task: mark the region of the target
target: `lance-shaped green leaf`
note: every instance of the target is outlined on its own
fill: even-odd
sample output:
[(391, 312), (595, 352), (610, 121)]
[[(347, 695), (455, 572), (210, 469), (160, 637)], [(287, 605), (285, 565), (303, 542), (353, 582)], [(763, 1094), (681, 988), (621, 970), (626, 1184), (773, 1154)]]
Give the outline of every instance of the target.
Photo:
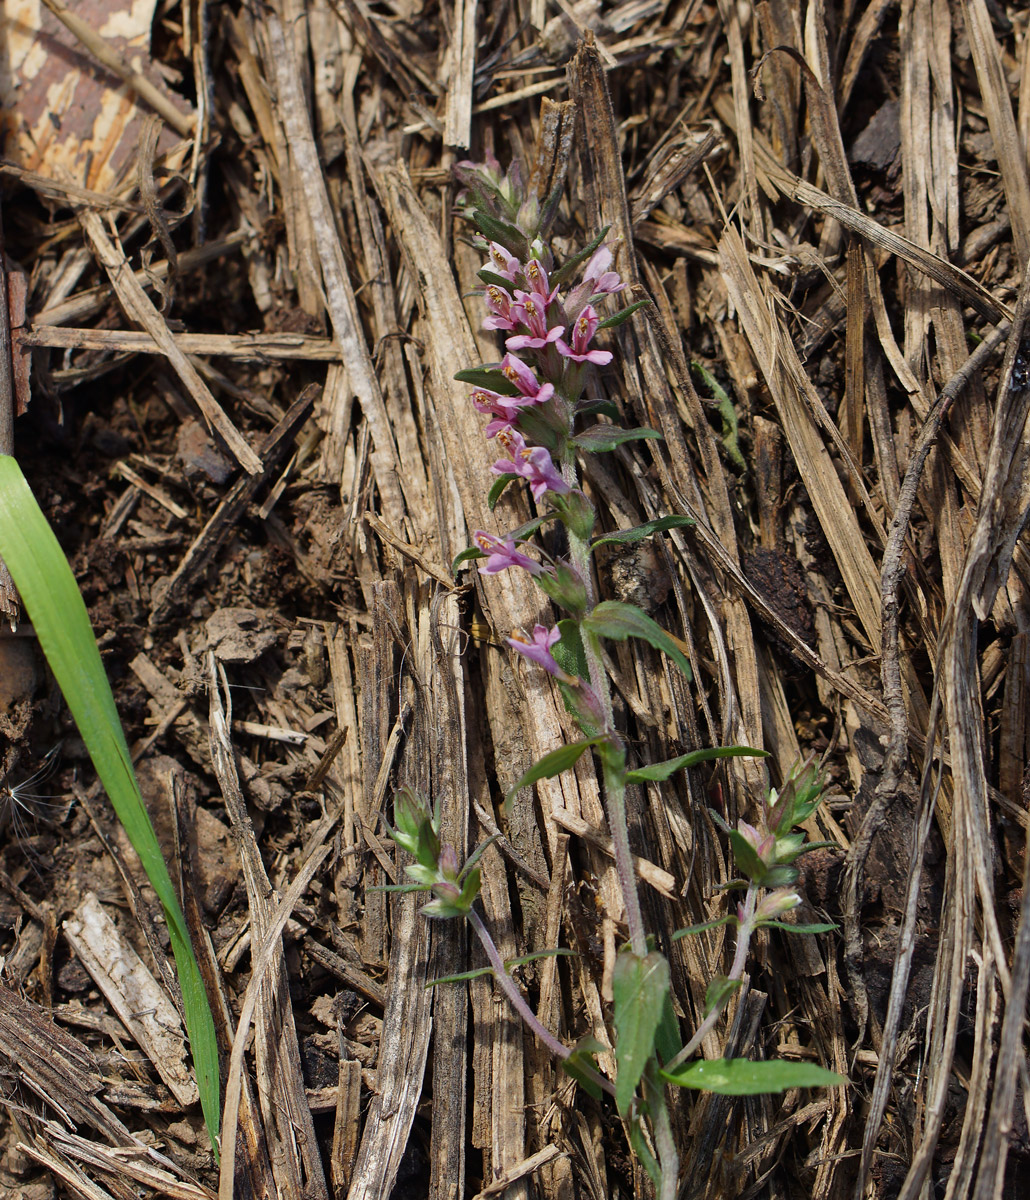
[(743, 746), (729, 746), (709, 748), (688, 753), (675, 758), (629, 771), (626, 777), (626, 783), (659, 782), (665, 781), (678, 771), (696, 766), (703, 762), (722, 758), (739, 756), (766, 757), (769, 753), (759, 749)]
[(595, 540), (591, 545), (591, 551), (602, 545), (615, 544), (625, 544), (637, 542), (657, 532), (661, 532), (674, 528), (689, 526), (696, 524), (693, 519), (684, 515), (667, 515), (639, 526), (605, 535)]
[(781, 1060), (753, 1062), (745, 1059), (695, 1061), (671, 1072), (662, 1071), (661, 1076), (668, 1082), (675, 1085), (727, 1095), (754, 1095), (781, 1092), (791, 1088), (830, 1087), (847, 1084), (845, 1077), (814, 1064)]
[(838, 924), (830, 923), (821, 923), (803, 924), (780, 921), (770, 920), (756, 923), (762, 927), (779, 929), (790, 933), (807, 934), (816, 934), (830, 932), (839, 928)]
[(663, 435), (659, 431), (643, 428), (625, 429), (615, 425), (594, 424), (570, 439), (571, 443), (585, 453), (611, 452), (618, 446), (630, 441), (648, 439), (656, 439), (661, 440)]
[(605, 226), (584, 248), (550, 274), (550, 283), (552, 287), (559, 287), (572, 277), (580, 265), (588, 260), (603, 241), (611, 226)]
[(529, 257), (529, 243), (524, 233), (515, 226), (493, 216), (482, 209), (476, 209), (472, 216), (473, 222), (485, 237), (502, 245), (513, 255), (523, 262)]
[[(488, 268), (482, 268), (477, 273), (478, 277), (486, 284), (500, 287), (506, 291), (510, 291), (513, 287), (512, 281)], [(475, 295), (482, 295), (478, 291), (473, 293)]]
[(556, 776), (571, 768), (588, 748), (599, 743), (603, 739), (597, 737), (563, 745), (545, 755), (530, 767), (518, 781), (509, 790), (506, 797), (507, 804), (520, 790), (542, 779)]
[(601, 1100), (602, 1090), (597, 1081), (600, 1074), (594, 1055), (606, 1048), (596, 1039), (586, 1035), (578, 1042), (569, 1055), (562, 1060), (561, 1064), (564, 1071), (575, 1080), (596, 1100)]
[(643, 300), (634, 303), (622, 309), (599, 322), (598, 329), (605, 329), (614, 327), (622, 324), (630, 318), (633, 314), (647, 305), (649, 301)]
[(515, 396), (519, 394), (518, 389), (499, 368), (486, 367), (464, 369), (456, 373), (454, 378), (458, 381), (480, 388), (484, 388), (502, 395)]
[(615, 1050), (618, 1072), (616, 1082), (616, 1103), (620, 1115), (626, 1116), (647, 1062), (654, 1053), (657, 1032), (663, 1017), (665, 999), (670, 987), (669, 964), (662, 955), (653, 950), (643, 958), (624, 950), (616, 960), (612, 979), (614, 1020), (617, 1036)]
[(673, 933), (672, 940), (677, 940), (683, 937), (710, 931), (725, 925), (731, 924), (736, 925), (740, 923), (734, 914), (730, 914), (707, 922), (682, 928)]
[(639, 637), (665, 653), (676, 662), (688, 680), (693, 679), (690, 664), (671, 636), (638, 607), (618, 601), (602, 601), (580, 622), (583, 628), (597, 635), (621, 642), (630, 637)]
[(31, 620), (40, 645), (82, 737), (98, 775), (162, 906), (175, 959), (201, 1104), (213, 1146), (217, 1136), (220, 1118), (218, 1054), (213, 1019), (181, 909), (136, 780), (131, 758), (85, 605), (63, 551), (31, 492), (15, 459), (0, 455), (0, 555), (6, 563)]
[(491, 512), (494, 510), (501, 496), (508, 485), (520, 477), (513, 473), (507, 473), (499, 476), (495, 481), (491, 487), (488, 494), (488, 506)]

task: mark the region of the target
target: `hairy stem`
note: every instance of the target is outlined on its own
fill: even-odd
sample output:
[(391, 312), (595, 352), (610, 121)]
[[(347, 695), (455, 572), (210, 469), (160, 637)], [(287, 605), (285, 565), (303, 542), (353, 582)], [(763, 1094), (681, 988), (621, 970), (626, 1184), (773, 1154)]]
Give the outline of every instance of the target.
[(654, 1061), (645, 1069), (642, 1079), (644, 1095), (650, 1114), (655, 1147), (661, 1171), (661, 1182), (659, 1200), (675, 1200), (677, 1193), (679, 1159), (665, 1098), (665, 1088), (658, 1077)]
[[(734, 958), (727, 978), (731, 981), (739, 981), (743, 976), (751, 938), (754, 931), (753, 921), (759, 888), (753, 882), (749, 884), (743, 907), (743, 917), (739, 920), (737, 940)], [(717, 1022), (724, 1006), (718, 1004), (707, 1015), (690, 1040), (668, 1065), (667, 1069), (672, 1069), (691, 1056), (700, 1045), (704, 1038)]]

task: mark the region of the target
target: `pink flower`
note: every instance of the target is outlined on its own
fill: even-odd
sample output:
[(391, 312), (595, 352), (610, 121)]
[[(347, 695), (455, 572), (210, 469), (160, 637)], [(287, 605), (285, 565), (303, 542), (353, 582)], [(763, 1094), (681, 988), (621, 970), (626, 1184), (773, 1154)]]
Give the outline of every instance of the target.
[(513, 282), (522, 269), (521, 262), (498, 243), (490, 242), (489, 251), (491, 263), (491, 269), (497, 274)]
[(507, 639), (509, 645), (518, 653), (542, 667), (549, 673), (565, 682), (570, 679), (554, 659), (550, 649), (562, 637), (557, 626), (549, 630), (543, 625), (538, 623), (534, 626), (532, 643), (517, 635)]
[(540, 564), (528, 556), (518, 551), (513, 538), (509, 536), (502, 539), (483, 531), (476, 531), (473, 536), (475, 542), (481, 551), (488, 556), (486, 562), (478, 568), (481, 574), (494, 574), (510, 567), (521, 567), (536, 576), (544, 571)]
[(518, 417), (520, 410), (530, 402), (523, 396), (506, 396), (484, 388), (478, 388), (472, 392), (471, 397), (474, 405), (481, 414), (497, 418), (487, 426), (487, 437), (493, 437), (502, 428), (510, 427)]
[(507, 338), (506, 343), (507, 350), (516, 350), (526, 348), (541, 349), (563, 336), (565, 330), (563, 324), (547, 328), (547, 310), (549, 303), (548, 297), (539, 293), (532, 293), (519, 290), (515, 294), (516, 301), (511, 310), (516, 319), (529, 330), (528, 334)]
[(554, 395), (554, 385), (550, 383), (540, 383), (532, 369), (518, 357), (510, 353), (505, 356), (501, 364), (502, 371), (511, 383), (515, 385), (526, 400), (535, 404), (544, 404)]
[(516, 431), (510, 428), (497, 432), (498, 441), (511, 457), (507, 460), (497, 460), (491, 469), (498, 474), (516, 474), (529, 482), (534, 500), (539, 502), (548, 491), (566, 495), (571, 489), (557, 471), (548, 451), (542, 447), (527, 447), (524, 438)]
[(511, 296), (501, 287), (491, 284), (486, 287), (484, 297), (491, 314), (483, 320), (483, 329), (499, 329), (507, 331), (515, 330), (516, 322), (511, 313)]
[(561, 337), (557, 340), (556, 347), (561, 355), (578, 363), (589, 362), (599, 365), (606, 365), (611, 361), (613, 356), (611, 352), (599, 349), (589, 350), (589, 344), (599, 324), (599, 317), (592, 305), (587, 304), (573, 323), (572, 348)]
[(609, 270), (613, 257), (611, 250), (607, 245), (602, 245), (595, 252), (589, 261), (584, 272), (582, 286), (590, 285), (589, 295), (610, 294), (623, 290), (625, 286), (617, 272)]
[(555, 293), (549, 293), (548, 286), (548, 273), (543, 263), (537, 258), (531, 257), (527, 262), (524, 269), (525, 277), (533, 292), (546, 296), (552, 301)]

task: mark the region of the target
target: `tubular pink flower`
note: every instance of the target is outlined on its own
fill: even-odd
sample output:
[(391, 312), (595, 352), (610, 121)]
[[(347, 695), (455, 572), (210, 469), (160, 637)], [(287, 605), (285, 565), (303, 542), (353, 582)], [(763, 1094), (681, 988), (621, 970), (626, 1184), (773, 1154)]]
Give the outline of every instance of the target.
[(525, 265), (524, 274), (533, 292), (548, 297), (549, 301), (554, 299), (554, 293), (549, 293), (549, 282), (547, 270), (542, 262), (537, 258), (531, 257)]
[(482, 415), (490, 415), (498, 420), (487, 426), (487, 436), (493, 438), (500, 428), (512, 425), (522, 409), (532, 402), (524, 396), (506, 396), (484, 388), (474, 389), (471, 395), (474, 406)]
[(512, 298), (505, 290), (497, 285), (491, 284), (486, 287), (484, 295), (485, 301), (490, 313), (484, 320), (482, 327), (486, 329), (498, 329), (508, 331), (516, 329), (516, 322), (511, 313)]
[(610, 294), (623, 290), (626, 286), (617, 272), (609, 270), (613, 257), (611, 250), (607, 245), (602, 245), (595, 252), (589, 261), (583, 275), (583, 286), (590, 285), (589, 295)]
[(538, 623), (534, 626), (532, 642), (516, 635), (507, 639), (508, 643), (516, 652), (545, 669), (548, 673), (568, 683), (571, 678), (562, 669), (552, 656), (550, 648), (560, 640), (561, 634), (557, 626), (549, 630), (543, 625)]
[(516, 319), (529, 330), (528, 334), (507, 338), (506, 343), (507, 350), (516, 350), (526, 348), (541, 349), (563, 336), (565, 330), (562, 324), (547, 328), (547, 319), (548, 297), (538, 293), (531, 293), (519, 290), (515, 294), (515, 302), (511, 310)]
[(543, 574), (543, 567), (530, 557), (518, 551), (513, 538), (509, 536), (502, 539), (483, 531), (475, 531), (473, 538), (479, 549), (488, 556), (486, 562), (478, 567), (479, 572), (485, 574), (494, 574), (511, 567), (519, 567), (528, 571), (532, 575)]
[(489, 246), (489, 251), (491, 263), (491, 269), (497, 274), (514, 283), (517, 276), (522, 270), (522, 266), (519, 260), (508, 252), (505, 248), (498, 243), (492, 241)]
[(554, 393), (554, 385), (550, 383), (540, 383), (532, 369), (518, 357), (510, 353), (502, 360), (501, 370), (511, 383), (515, 385), (526, 400), (535, 404), (542, 404), (550, 400)]
[(497, 474), (514, 474), (526, 479), (530, 486), (534, 500), (539, 502), (548, 491), (566, 495), (571, 489), (556, 469), (548, 451), (542, 447), (528, 448), (522, 435), (513, 429), (498, 431), (498, 441), (511, 457), (507, 460), (497, 460), (491, 468)]
[(599, 323), (599, 317), (592, 305), (587, 304), (573, 323), (572, 344), (571, 349), (562, 337), (557, 340), (556, 347), (561, 355), (578, 363), (589, 362), (599, 365), (607, 365), (614, 357), (610, 351), (588, 348)]

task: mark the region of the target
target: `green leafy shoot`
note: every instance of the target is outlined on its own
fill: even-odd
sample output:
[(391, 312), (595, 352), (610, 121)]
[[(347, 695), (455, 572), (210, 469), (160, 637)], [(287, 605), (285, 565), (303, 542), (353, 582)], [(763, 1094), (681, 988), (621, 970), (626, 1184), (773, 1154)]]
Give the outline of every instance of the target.
[(0, 554), (10, 570), (44, 653), (114, 809), (162, 906), (174, 955), (201, 1104), (212, 1144), (216, 1149), (220, 1115), (219, 1063), (214, 1023), (184, 917), (134, 773), (129, 750), (86, 609), (68, 562), (14, 458), (0, 455)]
[(704, 387), (709, 391), (716, 402), (716, 408), (723, 426), (723, 447), (730, 461), (739, 472), (747, 471), (747, 463), (739, 447), (738, 434), (738, 418), (732, 399), (711, 373), (695, 360), (691, 365), (693, 371), (700, 379)]

